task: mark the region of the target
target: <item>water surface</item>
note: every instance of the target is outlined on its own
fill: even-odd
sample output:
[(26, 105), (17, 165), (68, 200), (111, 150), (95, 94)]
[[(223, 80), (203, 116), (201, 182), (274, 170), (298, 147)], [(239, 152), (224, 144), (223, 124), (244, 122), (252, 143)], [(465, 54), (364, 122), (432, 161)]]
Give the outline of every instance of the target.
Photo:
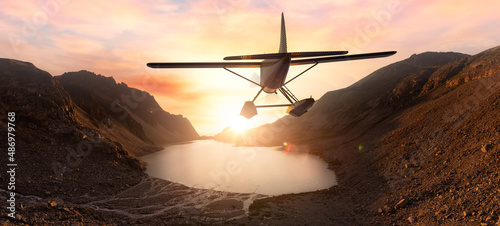
[(328, 188), (337, 184), (334, 172), (328, 169), (325, 162), (316, 156), (304, 153), (286, 152), (277, 147), (236, 147), (232, 144), (222, 143), (211, 140), (199, 140), (191, 143), (167, 146), (164, 150), (142, 157), (141, 160), (147, 163), (146, 173), (153, 177), (159, 178), (183, 184), (190, 187), (242, 193), (255, 193), (267, 195), (274, 195), (312, 191)]

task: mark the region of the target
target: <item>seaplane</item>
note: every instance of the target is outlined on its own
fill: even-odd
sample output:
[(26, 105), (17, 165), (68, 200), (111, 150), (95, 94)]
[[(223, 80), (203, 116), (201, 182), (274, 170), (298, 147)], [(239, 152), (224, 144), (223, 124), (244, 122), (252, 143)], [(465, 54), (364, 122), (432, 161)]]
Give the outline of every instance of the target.
[[(260, 89), (252, 101), (246, 101), (240, 113), (244, 117), (249, 119), (257, 115), (257, 108), (274, 107), (288, 107), (286, 113), (296, 117), (300, 117), (312, 107), (315, 101), (312, 97), (300, 100), (296, 98), (286, 86), (288, 84), (320, 63), (336, 62), (386, 57), (393, 55), (396, 51), (377, 52), (347, 55), (349, 51), (322, 51), (300, 52), (288, 52), (284, 15), (282, 12), (281, 17), (281, 30), (279, 51), (275, 53), (256, 54), (252, 55), (228, 56), (223, 58), (224, 62), (156, 62), (146, 63), (149, 68), (221, 68), (260, 87)], [(269, 94), (277, 94), (279, 92), (291, 103), (287, 104), (263, 105), (255, 105), (255, 101), (262, 92)], [(229, 69), (232, 68), (260, 68), (260, 82), (254, 81)], [(312, 65), (289, 80), (286, 80), (290, 66), (296, 66), (299, 65)], [(251, 61), (242, 61), (244, 60), (253, 60)]]

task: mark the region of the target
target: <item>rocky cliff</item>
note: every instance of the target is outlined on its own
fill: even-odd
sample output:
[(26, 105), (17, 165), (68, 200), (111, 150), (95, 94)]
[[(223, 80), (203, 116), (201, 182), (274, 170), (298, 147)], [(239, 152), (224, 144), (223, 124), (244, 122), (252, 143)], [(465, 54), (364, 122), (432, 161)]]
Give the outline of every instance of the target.
[[(95, 210), (74, 204), (100, 199), (99, 197), (116, 195), (118, 192), (136, 185), (146, 177), (144, 165), (136, 159), (137, 155), (145, 154), (162, 149), (158, 145), (169, 142), (190, 140), (199, 137), (188, 120), (178, 115), (172, 115), (162, 110), (151, 95), (143, 91), (131, 88), (124, 84), (116, 84), (114, 79), (98, 75), (85, 71), (70, 73), (55, 77), (27, 62), (9, 59), (0, 59), (0, 102), (1, 128), (0, 135), (6, 139), (9, 131), (13, 149), (8, 154), (6, 145), (0, 146), (0, 151), (5, 154), (2, 169), (6, 172), (14, 168), (12, 175), (5, 173), (0, 174), (0, 197), (6, 201), (11, 191), (15, 193), (17, 214), (13, 219), (2, 211), (2, 221), (36, 224), (52, 224), (56, 222), (68, 225), (77, 221), (84, 224), (102, 224)], [(149, 133), (163, 133), (168, 138), (153, 137)], [(55, 201), (48, 204), (39, 202), (46, 199)], [(63, 199), (69, 204), (62, 210)], [(27, 207), (34, 211), (22, 211)], [(14, 180), (13, 188), (8, 184)], [(62, 214), (69, 218), (61, 218)]]
[[(135, 149), (134, 154), (139, 155), (147, 153), (149, 151), (139, 149), (137, 144), (146, 145), (153, 145), (160, 146), (168, 143), (186, 141), (199, 138), (199, 136), (189, 121), (181, 115), (174, 115), (164, 111), (150, 94), (144, 91), (129, 87), (124, 83), (117, 84), (113, 78), (95, 74), (87, 71), (81, 71), (66, 73), (55, 78), (69, 94), (74, 103), (82, 109), (89, 117), (92, 121), (90, 126), (99, 126), (104, 128), (108, 137), (117, 141), (128, 147)], [(125, 130), (113, 129), (115, 128), (124, 128)]]
[[(83, 125), (81, 116), (86, 114), (73, 101), (62, 85), (58, 82), (48, 73), (35, 67), (33, 64), (9, 59), (0, 59), (0, 92), (1, 96), (0, 109), (2, 117), (2, 136), (7, 137), (7, 114), (12, 111), (15, 115), (15, 147), (14, 162), (20, 167), (16, 177), (16, 192), (22, 194), (30, 194), (45, 197), (60, 190), (61, 195), (76, 197), (86, 194), (111, 193), (121, 189), (128, 184), (134, 184), (141, 180), (144, 168), (138, 160), (131, 156), (127, 150), (119, 143), (104, 137), (100, 131)], [(93, 186), (101, 184), (109, 188), (96, 190)], [(1, 177), (3, 186), (8, 183), (4, 173)], [(6, 146), (1, 146), (2, 152), (7, 154)]]

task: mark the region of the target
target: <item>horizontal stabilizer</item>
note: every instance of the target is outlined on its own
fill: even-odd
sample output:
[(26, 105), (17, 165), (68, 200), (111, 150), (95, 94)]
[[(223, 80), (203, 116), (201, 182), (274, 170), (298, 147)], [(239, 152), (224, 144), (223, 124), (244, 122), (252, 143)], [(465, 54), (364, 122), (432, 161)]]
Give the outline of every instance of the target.
[(273, 59), (277, 59), (281, 58), (287, 54), (285, 53), (271, 53), (269, 54), (261, 54), (249, 55), (233, 56), (229, 56), (224, 58), (224, 60), (256, 60)]
[(309, 58), (292, 60), (290, 64), (292, 66), (308, 64), (335, 62), (344, 61), (357, 60), (375, 58), (385, 57), (393, 55), (397, 52), (395, 51), (388, 51), (386, 52), (377, 52), (371, 53), (357, 54), (340, 56), (326, 57)]
[(339, 55), (347, 54), (349, 52), (347, 51), (315, 51), (313, 52), (290, 52), (291, 56), (291, 58), (295, 58), (310, 57), (328, 56)]
[(326, 56), (341, 55), (349, 53), (348, 52), (348, 51), (316, 51), (312, 52), (300, 52), (280, 53), (258, 54), (253, 55), (231, 56), (225, 57), (224, 60), (254, 60), (275, 59), (279, 59), (286, 55), (286, 54), (290, 54), (291, 59), (292, 58), (313, 57)]

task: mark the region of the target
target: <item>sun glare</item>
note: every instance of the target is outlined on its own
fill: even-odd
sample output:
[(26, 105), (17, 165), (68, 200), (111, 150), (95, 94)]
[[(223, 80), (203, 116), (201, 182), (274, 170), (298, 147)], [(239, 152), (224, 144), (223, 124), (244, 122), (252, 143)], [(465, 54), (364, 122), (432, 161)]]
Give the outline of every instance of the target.
[(247, 119), (242, 116), (239, 116), (235, 118), (232, 123), (231, 126), (232, 129), (237, 132), (242, 132), (245, 130), (249, 129), (250, 125), (249, 124), (249, 119)]

